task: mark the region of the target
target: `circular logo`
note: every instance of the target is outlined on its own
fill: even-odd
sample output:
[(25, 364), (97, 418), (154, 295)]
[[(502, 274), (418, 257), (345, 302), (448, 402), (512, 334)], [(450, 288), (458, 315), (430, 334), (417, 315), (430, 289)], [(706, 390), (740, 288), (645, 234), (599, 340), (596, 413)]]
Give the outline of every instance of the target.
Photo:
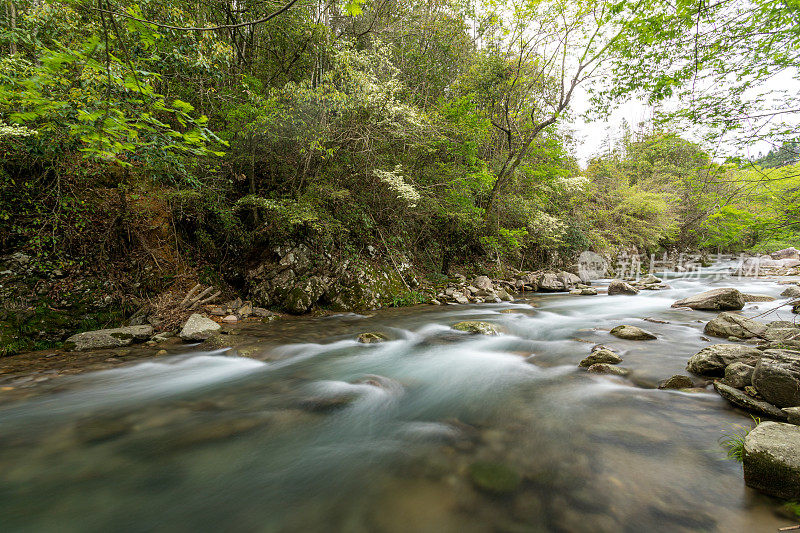
[(600, 254), (590, 251), (583, 251), (578, 258), (578, 275), (583, 281), (587, 281), (599, 279), (605, 277), (607, 270), (607, 263)]

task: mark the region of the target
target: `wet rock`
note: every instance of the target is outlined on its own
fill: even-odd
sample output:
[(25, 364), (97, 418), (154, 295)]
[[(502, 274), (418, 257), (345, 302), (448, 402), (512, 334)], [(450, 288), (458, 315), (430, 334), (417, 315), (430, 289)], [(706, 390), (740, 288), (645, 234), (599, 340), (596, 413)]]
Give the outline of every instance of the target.
[(236, 312), (237, 315), (242, 318), (247, 318), (253, 314), (253, 305), (249, 302), (245, 302)]
[(142, 342), (148, 340), (153, 334), (153, 327), (150, 325), (140, 325), (117, 328), (98, 330), (80, 333), (69, 337), (65, 342), (65, 349), (72, 351), (78, 351), (124, 347), (136, 342)]
[(683, 375), (675, 375), (658, 384), (658, 389), (678, 389), (693, 388), (693, 382), (691, 378), (687, 376)]
[(706, 324), (704, 332), (709, 335), (726, 338), (732, 336), (747, 339), (755, 337), (760, 337), (767, 331), (767, 326), (760, 322), (745, 317), (739, 314), (731, 312), (723, 312)]
[(592, 352), (592, 353), (581, 361), (578, 366), (587, 368), (595, 364), (599, 363), (618, 364), (624, 360), (617, 354), (610, 350), (603, 348)]
[(715, 381), (714, 387), (718, 394), (733, 404), (743, 409), (759, 415), (763, 415), (781, 420), (785, 420), (787, 417), (786, 413), (769, 403), (752, 397), (744, 392), (724, 384), (719, 381)]
[(502, 301), (508, 302), (512, 302), (515, 300), (514, 299), (506, 290), (501, 288), (501, 289), (496, 290), (495, 294), (496, 294), (497, 299), (498, 298)]
[(800, 357), (793, 361), (779, 361), (763, 358), (756, 365), (752, 375), (752, 384), (759, 394), (767, 401), (778, 407), (791, 407), (800, 406)]
[(780, 295), (784, 297), (791, 298), (800, 298), (800, 287), (796, 286), (797, 285), (793, 285), (786, 288)]
[(687, 307), (698, 310), (716, 310), (720, 311), (731, 310), (739, 310), (743, 308), (745, 303), (745, 299), (743, 294), (735, 288), (720, 288), (707, 291), (675, 302), (671, 307)]
[(374, 343), (379, 343), (383, 342), (387, 340), (387, 336), (381, 333), (375, 332), (366, 332), (358, 335), (357, 339), (359, 343), (369, 344)]
[(758, 362), (763, 355), (763, 352), (754, 347), (734, 344), (716, 344), (704, 348), (699, 352), (690, 358), (687, 364), (687, 370), (698, 375), (714, 376), (723, 375), (727, 366), (737, 362), (753, 366)]
[(776, 300), (776, 298), (768, 295), (760, 294), (753, 294), (743, 293), (744, 300), (748, 303), (755, 302), (767, 302)]
[(620, 338), (628, 340), (652, 340), (658, 337), (654, 334), (635, 326), (627, 325), (621, 325), (614, 328), (609, 332), (613, 335)]
[(489, 335), (499, 335), (503, 332), (499, 326), (487, 322), (479, 321), (463, 321), (453, 325), (452, 328), (459, 331), (467, 332), (472, 334)]
[(754, 369), (754, 366), (746, 364), (742, 362), (735, 362), (725, 367), (724, 374), (724, 383), (735, 388), (742, 389), (752, 384), (752, 377)]
[(608, 287), (608, 295), (614, 295), (621, 294), (634, 295), (639, 293), (639, 290), (632, 285), (626, 282), (621, 280), (616, 279), (612, 280)]
[(520, 485), (521, 479), (517, 472), (505, 464), (485, 461), (480, 461), (471, 464), (469, 468), (469, 473), (470, 479), (475, 487), (483, 491), (499, 495), (513, 493)]
[(582, 284), (581, 278), (575, 274), (565, 271), (561, 271), (557, 273), (557, 278), (564, 286), (566, 290), (576, 286)]
[(595, 288), (587, 288), (579, 289), (581, 288), (577, 289), (570, 290), (570, 294), (575, 295), (597, 295), (598, 293), (597, 289)]
[(227, 323), (237, 323), (239, 319), (236, 315), (232, 314), (224, 317), (222, 320)]
[(199, 314), (192, 314), (186, 322), (178, 335), (185, 341), (200, 341), (205, 340), (216, 334), (221, 330), (221, 326), (212, 320)]
[(462, 293), (458, 291), (454, 291), (452, 296), (453, 300), (457, 303), (463, 305), (469, 304), (470, 302), (468, 298)]
[(781, 498), (792, 500), (800, 499), (800, 443), (800, 426), (773, 422), (762, 422), (745, 437), (743, 460), (744, 479), (747, 486), (763, 492)]
[(308, 411), (325, 413), (337, 410), (346, 407), (359, 398), (357, 392), (349, 392), (341, 395), (313, 397), (305, 399), (300, 402), (300, 407)]
[(209, 313), (214, 316), (225, 316), (228, 314), (227, 309), (226, 309), (222, 307), (214, 307), (210, 309)]
[(601, 374), (613, 375), (622, 376), (627, 376), (630, 372), (630, 370), (616, 366), (606, 363), (597, 363), (592, 365), (587, 368), (587, 372)]
[(252, 316), (261, 318), (265, 318), (270, 317), (277, 314), (273, 312), (261, 307), (252, 307)]
[(644, 285), (660, 284), (662, 283), (662, 279), (655, 276), (651, 274), (650, 274), (642, 278), (638, 281), (639, 284)]

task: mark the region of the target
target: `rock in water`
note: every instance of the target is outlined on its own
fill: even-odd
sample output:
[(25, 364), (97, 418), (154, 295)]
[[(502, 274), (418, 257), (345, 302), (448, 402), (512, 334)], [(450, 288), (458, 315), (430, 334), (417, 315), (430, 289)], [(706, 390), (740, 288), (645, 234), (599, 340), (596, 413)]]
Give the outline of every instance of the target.
[(502, 333), (501, 328), (491, 323), (480, 321), (463, 321), (452, 325), (453, 329), (474, 334), (489, 335), (498, 335)]
[(221, 330), (221, 326), (212, 320), (196, 313), (191, 315), (183, 327), (179, 335), (184, 341), (201, 341), (209, 338)]
[(150, 325), (141, 325), (125, 327), (90, 331), (77, 334), (69, 337), (65, 342), (65, 350), (80, 351), (98, 349), (116, 348), (130, 345), (135, 341), (144, 341), (150, 338), (153, 334), (153, 327)]
[(678, 389), (689, 388), (693, 387), (693, 381), (688, 376), (680, 375), (675, 375), (660, 383), (658, 386), (659, 389)]
[(506, 494), (514, 492), (519, 486), (521, 482), (520, 476), (512, 469), (504, 464), (484, 461), (479, 461), (470, 465), (469, 470), (470, 479), (477, 488), (484, 491), (496, 494)]
[(566, 286), (564, 284), (555, 273), (544, 273), (537, 280), (538, 289), (541, 291), (550, 292), (559, 292), (567, 290)]
[(714, 336), (726, 338), (732, 336), (744, 339), (763, 336), (767, 329), (766, 325), (760, 322), (745, 317), (739, 314), (731, 312), (723, 312), (707, 323), (704, 329), (704, 333)]
[(618, 279), (613, 279), (608, 287), (608, 295), (626, 294), (631, 295), (639, 294), (639, 290), (630, 284)]
[(746, 302), (743, 294), (735, 288), (718, 288), (701, 293), (675, 302), (671, 307), (687, 307), (698, 310), (716, 310), (720, 311), (731, 310), (741, 310)]
[(575, 295), (597, 295), (598, 293), (597, 289), (593, 288), (589, 287), (591, 288), (581, 288), (583, 289), (578, 288), (571, 290), (570, 289), (570, 294)]
[(741, 362), (734, 362), (726, 367), (724, 373), (725, 376), (724, 381), (727, 385), (740, 389), (752, 385), (752, 375), (755, 367)]
[(743, 460), (744, 477), (746, 485), (765, 493), (782, 498), (792, 500), (800, 499), (800, 427), (790, 424), (771, 422), (762, 422), (745, 437)]
[(781, 296), (791, 298), (800, 298), (800, 287), (796, 286), (797, 285), (793, 285), (786, 288), (781, 294)]
[(784, 249), (771, 253), (770, 257), (775, 260), (790, 259), (800, 259), (800, 251), (793, 247), (788, 248)]
[(756, 294), (742, 293), (746, 303), (755, 302), (767, 302), (776, 300), (776, 298), (768, 295), (760, 294)]
[(615, 366), (610, 364), (604, 363), (597, 363), (588, 367), (587, 371), (591, 373), (606, 374), (611, 375), (626, 376), (631, 372), (627, 369)]
[(386, 335), (381, 333), (371, 332), (366, 332), (358, 335), (357, 339), (359, 343), (369, 344), (372, 343), (379, 343), (383, 342), (387, 339)]
[(739, 390), (724, 384), (719, 381), (714, 381), (714, 387), (718, 394), (735, 405), (741, 408), (754, 413), (767, 416), (781, 420), (785, 420), (787, 417), (786, 413), (769, 403), (754, 398)]
[(800, 406), (800, 356), (794, 361), (779, 361), (763, 358), (756, 365), (752, 375), (752, 384), (761, 396), (767, 401), (779, 407), (791, 407)]
[(621, 325), (614, 328), (610, 331), (611, 334), (620, 338), (630, 340), (652, 340), (658, 337), (654, 334), (635, 326), (627, 325)]
[(727, 366), (737, 362), (753, 366), (756, 364), (763, 355), (763, 353), (755, 347), (735, 344), (715, 344), (717, 345), (708, 346), (690, 358), (687, 363), (687, 370), (695, 374), (709, 376), (722, 376)]
[(579, 363), (579, 367), (583, 367), (587, 368), (598, 363), (617, 364), (623, 361), (621, 357), (612, 351), (607, 349), (600, 349), (594, 351)]

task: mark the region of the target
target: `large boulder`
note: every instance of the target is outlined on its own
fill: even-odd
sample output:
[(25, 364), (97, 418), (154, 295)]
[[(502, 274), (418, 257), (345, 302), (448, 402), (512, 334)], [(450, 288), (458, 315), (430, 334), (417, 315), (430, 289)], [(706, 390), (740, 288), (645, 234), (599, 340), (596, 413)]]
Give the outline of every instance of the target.
[(766, 324), (747, 318), (739, 314), (731, 312), (723, 312), (706, 324), (704, 332), (709, 335), (726, 338), (733, 336), (738, 338), (747, 339), (755, 337), (762, 337), (767, 329)]
[(628, 340), (652, 340), (658, 337), (654, 334), (635, 326), (627, 325), (621, 325), (614, 328), (610, 331), (611, 334), (617, 337)]
[(556, 273), (542, 273), (537, 280), (538, 290), (546, 292), (562, 292), (567, 290), (565, 285)]
[(743, 389), (747, 386), (752, 385), (752, 377), (754, 370), (754, 366), (749, 365), (742, 362), (735, 362), (725, 367), (724, 373), (724, 383), (735, 388)]
[(762, 422), (745, 437), (743, 459), (744, 478), (746, 485), (760, 491), (783, 499), (794, 500), (800, 499), (800, 426), (773, 422)]
[(658, 384), (658, 389), (682, 389), (689, 388), (693, 387), (693, 382), (691, 378), (687, 376), (683, 375), (674, 375), (669, 378)]
[(791, 407), (800, 406), (800, 356), (792, 360), (779, 360), (764, 358), (757, 363), (752, 375), (752, 384), (760, 395), (767, 401), (779, 407)]
[(583, 283), (580, 277), (575, 274), (568, 272), (564, 271), (560, 271), (557, 275), (558, 278), (562, 283), (566, 289), (570, 289), (575, 286)]
[(786, 419), (787, 415), (780, 409), (767, 402), (756, 399), (748, 395), (742, 391), (724, 384), (719, 381), (714, 381), (714, 387), (718, 394), (733, 404), (745, 410), (759, 415), (766, 416), (782, 420)]
[(791, 285), (784, 290), (780, 295), (784, 297), (791, 298), (800, 298), (800, 287), (796, 285)]
[(70, 336), (65, 342), (65, 349), (75, 351), (81, 351), (97, 349), (106, 349), (127, 346), (135, 342), (141, 342), (147, 340), (152, 336), (154, 331), (152, 325), (139, 325), (126, 327), (98, 330), (85, 332)]
[(687, 370), (695, 374), (709, 376), (722, 376), (726, 367), (734, 363), (743, 363), (754, 367), (763, 355), (763, 352), (754, 347), (750, 346), (735, 344), (716, 344), (704, 348), (688, 360), (687, 366)]
[(184, 341), (199, 341), (206, 340), (220, 331), (221, 326), (212, 320), (196, 313), (191, 315), (182, 328), (179, 335)]
[(611, 281), (608, 287), (608, 295), (626, 294), (631, 295), (639, 294), (639, 290), (628, 283), (617, 279)]
[(486, 276), (477, 276), (473, 281), (472, 285), (478, 289), (489, 290), (493, 289), (493, 284), (490, 278)]
[(676, 301), (671, 307), (687, 307), (698, 310), (716, 310), (720, 311), (731, 310), (739, 310), (743, 308), (746, 302), (743, 294), (735, 288), (719, 288), (711, 290)]
[(800, 259), (800, 250), (793, 247), (788, 248), (784, 249), (771, 253), (770, 257), (775, 260), (792, 259)]
[(767, 302), (776, 300), (776, 298), (772, 296), (762, 294), (742, 293), (746, 303), (757, 302)]

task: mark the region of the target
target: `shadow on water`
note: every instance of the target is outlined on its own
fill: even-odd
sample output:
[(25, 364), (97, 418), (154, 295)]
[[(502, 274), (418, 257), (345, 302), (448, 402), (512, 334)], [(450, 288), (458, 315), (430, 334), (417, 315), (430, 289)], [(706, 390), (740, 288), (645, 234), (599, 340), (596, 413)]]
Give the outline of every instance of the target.
[[(708, 390), (684, 392), (655, 390), (657, 381), (684, 370), (687, 358), (705, 345), (701, 329), (710, 314), (669, 308), (676, 299), (716, 286), (737, 285), (741, 290), (777, 296), (782, 288), (773, 282), (674, 277), (670, 290), (627, 296), (534, 295), (528, 303), (411, 308), (301, 320), (248, 328), (261, 341), (252, 358), (238, 357), (235, 350), (191, 353), (61, 380), (57, 388), (0, 408), (0, 514), (4, 531), (570, 531), (771, 531), (790, 523), (775, 513), (777, 503), (743, 487), (740, 465), (725, 459), (716, 439), (746, 418)], [(587, 374), (575, 366), (598, 342), (618, 349), (631, 379)], [(467, 319), (490, 320), (508, 333), (498, 337), (475, 337), (449, 329), (454, 322)], [(640, 326), (659, 335), (656, 341), (622, 341), (607, 332), (622, 323)], [(358, 344), (354, 336), (364, 331), (382, 332), (391, 340), (377, 344)], [(744, 311), (752, 315), (780, 302), (752, 304)]]

